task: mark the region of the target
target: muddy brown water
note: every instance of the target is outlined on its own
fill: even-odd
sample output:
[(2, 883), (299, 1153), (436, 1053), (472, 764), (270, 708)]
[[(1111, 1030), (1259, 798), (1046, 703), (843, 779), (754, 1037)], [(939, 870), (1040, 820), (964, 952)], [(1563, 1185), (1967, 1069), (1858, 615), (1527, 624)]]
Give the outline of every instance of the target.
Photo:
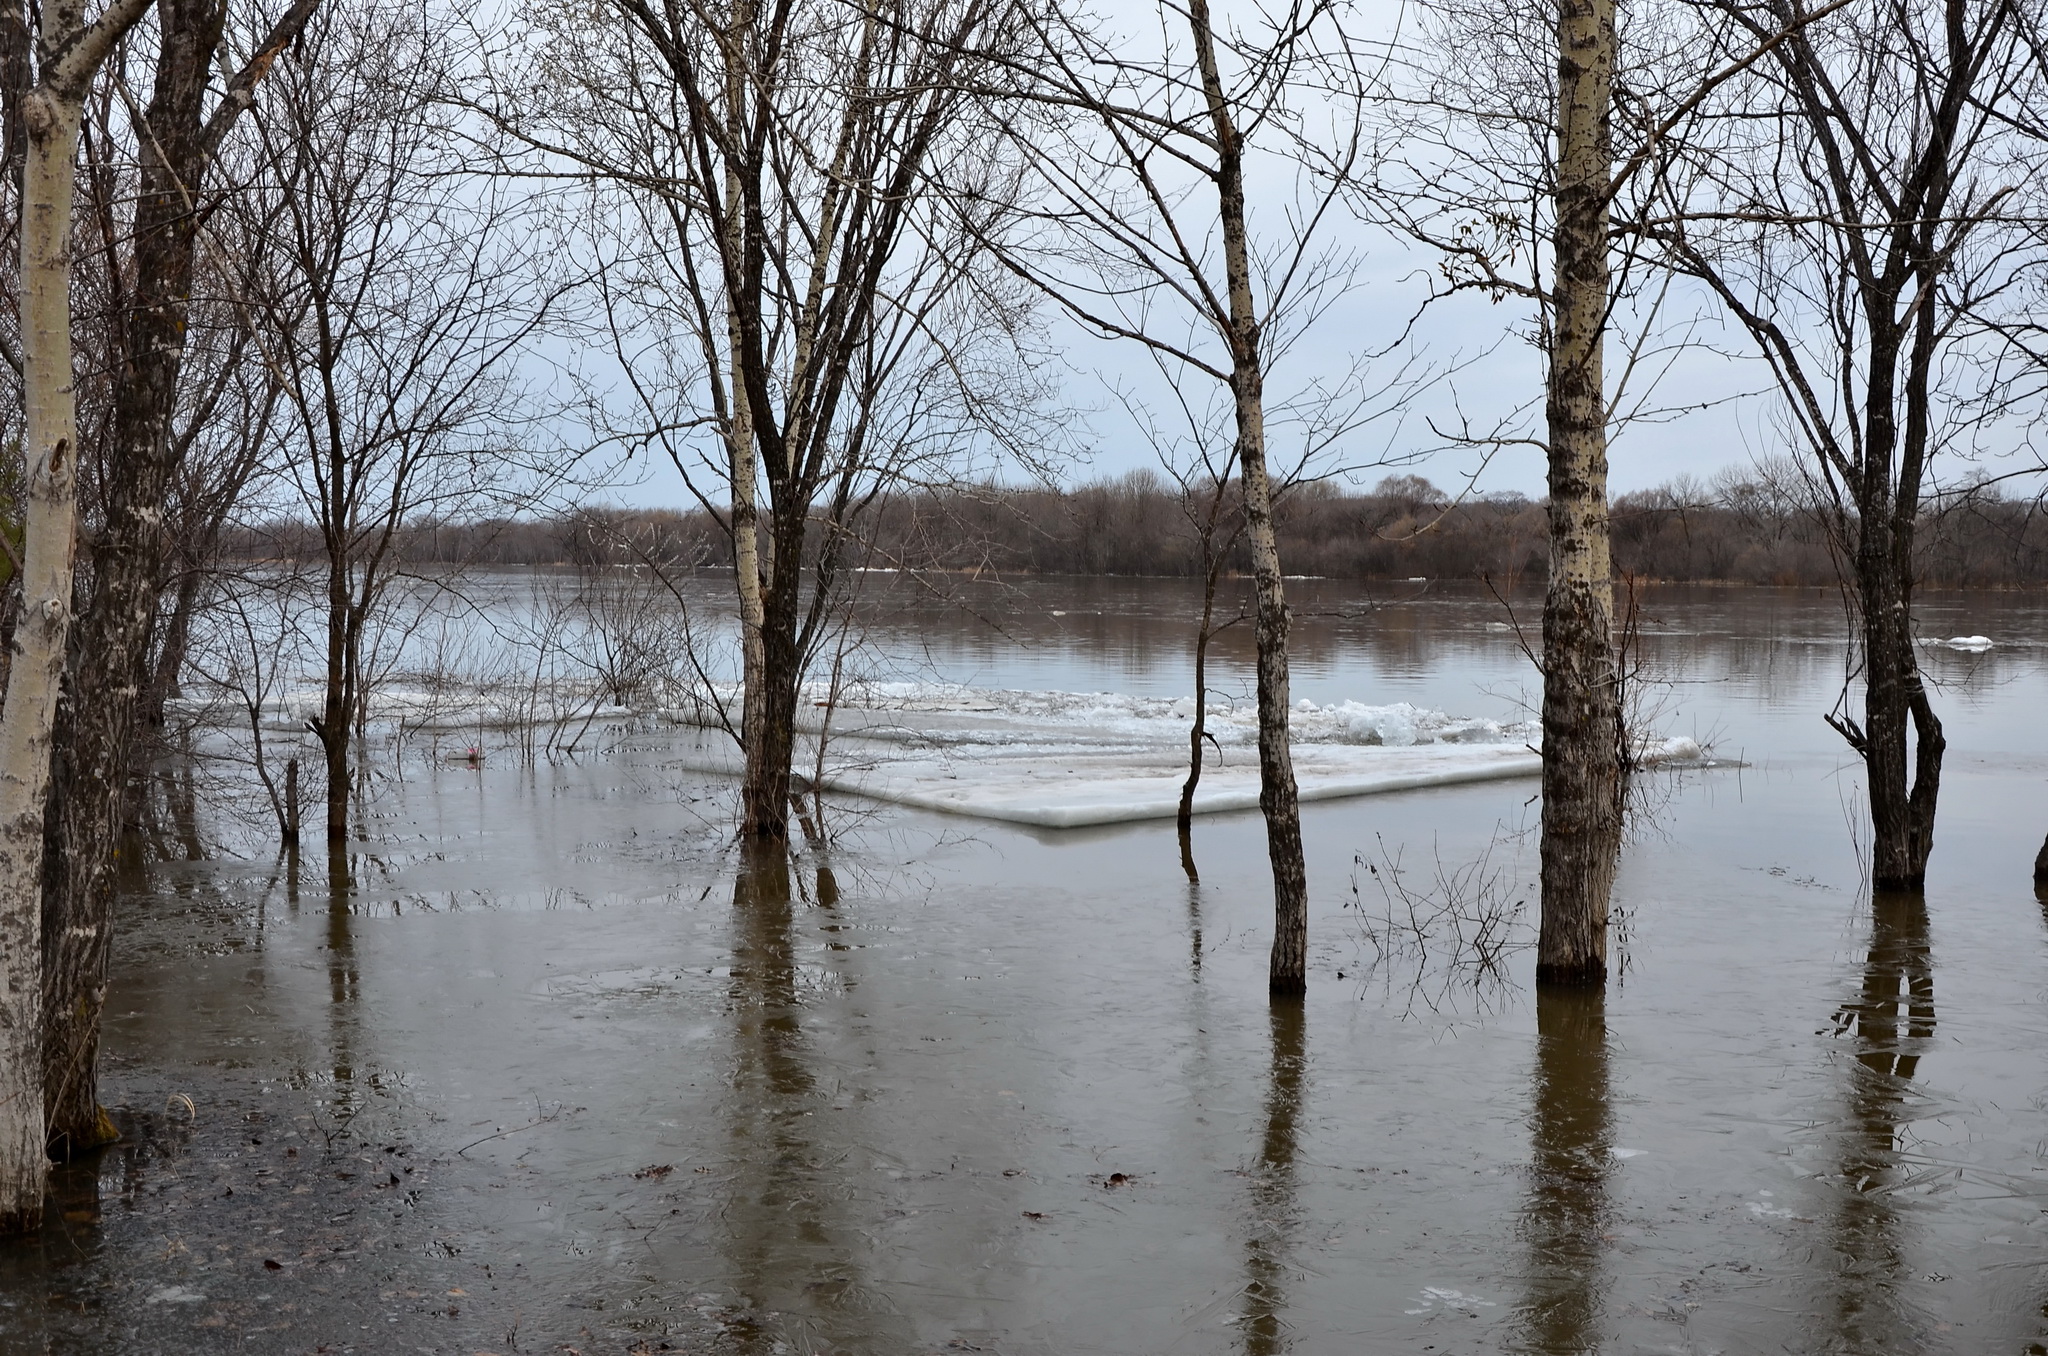
[[(1424, 948), (1387, 939), (1409, 909), (1378, 886), (1394, 857), (1420, 899), (1441, 867), (1505, 905), (1529, 898), (1533, 783), (1501, 782), (1306, 806), (1315, 942), (1307, 1005), (1269, 1008), (1262, 984), (1271, 908), (1256, 815), (1197, 821), (1198, 884), (1183, 876), (1171, 824), (1044, 833), (843, 801), (838, 844), (786, 871), (731, 852), (729, 787), (677, 768), (684, 730), (618, 729), (602, 753), (529, 769), (493, 750), (477, 770), (414, 754), (379, 771), (364, 838), (341, 861), (249, 854), (204, 777), (171, 810), (125, 904), (108, 1027), (108, 1081), (129, 1138), (54, 1179), (52, 1229), (0, 1255), (0, 1351), (1121, 1353), (2048, 1352), (2048, 921), (2029, 869), (2048, 822), (2048, 600), (2029, 594), (1927, 599), (1928, 634), (1992, 636), (1988, 654), (1928, 650), (1951, 740), (1937, 849), (1925, 899), (1869, 898), (1858, 863), (1857, 771), (1820, 718), (1842, 681), (1839, 606), (1822, 591), (1662, 590), (1648, 599), (1645, 654), (1667, 680), (1668, 730), (1712, 735), (1728, 766), (1656, 774), (1619, 880), (1627, 967), (1606, 995), (1534, 993), (1527, 950), (1500, 952), (1501, 979), (1477, 981), (1440, 927)], [(1003, 631), (932, 605), (878, 608), (876, 643), (918, 670), (991, 686), (1171, 693), (1185, 682), (1184, 589), (1150, 581), (1049, 581), (990, 596)], [(1297, 694), (1508, 716), (1532, 677), (1497, 604), (1482, 593), (1301, 583)], [(1225, 636), (1225, 665), (1241, 682), (1249, 637)]]

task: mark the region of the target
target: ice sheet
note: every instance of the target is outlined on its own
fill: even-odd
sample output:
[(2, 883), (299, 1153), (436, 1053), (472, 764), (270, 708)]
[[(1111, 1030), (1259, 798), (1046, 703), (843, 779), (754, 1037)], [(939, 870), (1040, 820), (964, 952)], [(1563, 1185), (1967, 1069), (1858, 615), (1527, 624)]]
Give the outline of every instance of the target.
[[(1173, 817), (1186, 774), (1194, 701), (1123, 694), (1000, 690), (930, 684), (873, 684), (842, 694), (832, 710), (824, 782), (830, 788), (926, 809), (1044, 827), (1074, 827)], [(1535, 724), (1458, 717), (1405, 703), (1377, 706), (1348, 701), (1324, 705), (1302, 700), (1291, 714), (1292, 747), (1300, 796), (1309, 801), (1539, 773)], [(1202, 814), (1258, 807), (1256, 711), (1242, 703), (1214, 705), (1209, 713), (1204, 773), (1192, 808)], [(812, 729), (823, 714), (811, 693)]]
[[(810, 737), (829, 727), (821, 780), (827, 788), (920, 808), (1042, 827), (1076, 827), (1174, 817), (1187, 770), (1194, 700), (1105, 692), (1023, 691), (928, 683), (867, 683), (832, 693), (820, 686), (805, 688), (798, 724)], [(1299, 798), (1312, 801), (1539, 774), (1538, 723), (1460, 717), (1407, 703), (1302, 702), (1289, 715)], [(373, 691), (371, 718), (415, 728), (454, 730), (659, 715), (684, 724), (715, 727), (715, 699), (737, 713), (738, 691), (680, 693), (650, 710), (629, 710), (575, 685), (537, 685), (520, 692), (410, 688), (392, 683)], [(1259, 801), (1256, 712), (1249, 703), (1214, 702), (1207, 716), (1204, 771), (1192, 808), (1198, 814), (1255, 809)], [(295, 688), (264, 703), (264, 725), (295, 730), (319, 707), (318, 691)], [(682, 754), (683, 764), (707, 771), (737, 771), (737, 761), (723, 737), (704, 740)], [(1689, 738), (1647, 739), (1638, 752), (1647, 761), (1699, 759), (1701, 747)], [(819, 774), (814, 745), (797, 760), (804, 775)]]

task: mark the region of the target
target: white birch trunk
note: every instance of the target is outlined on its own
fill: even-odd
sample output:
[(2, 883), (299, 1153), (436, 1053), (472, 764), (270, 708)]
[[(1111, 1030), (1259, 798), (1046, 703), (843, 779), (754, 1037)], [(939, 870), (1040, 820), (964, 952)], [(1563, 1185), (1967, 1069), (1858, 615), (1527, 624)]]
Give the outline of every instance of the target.
[(1610, 296), (1608, 183), (1612, 172), (1610, 109), (1616, 36), (1613, 0), (1563, 0), (1558, 19), (1559, 66), (1555, 254), (1547, 400), (1549, 443), (1549, 584), (1544, 612), (1543, 785), (1541, 848), (1541, 917), (1537, 969), (1538, 982), (1600, 985), (1606, 978), (1609, 900), (1621, 843), (1621, 718), (1612, 635), (1613, 611), (1608, 507), (1604, 340)]
[(0, 1220), (23, 1232), (39, 1228), (46, 1159), (41, 1050), (41, 876), (44, 804), (50, 771), (51, 735), (70, 617), (75, 525), (76, 416), (71, 367), (69, 235), (81, 107), (37, 88), (23, 106), (30, 137), (23, 189), (21, 289), (26, 427), (22, 607), (0, 727)]
[(38, 84), (23, 99), (23, 120), (28, 136), (22, 195), (20, 299), (25, 399), (23, 597), (4, 707), (0, 707), (0, 1234), (40, 1228), (47, 1163), (42, 1057), (42, 869), (44, 808), (51, 767), (52, 731), (69, 628), (76, 521), (76, 409), (72, 373), (70, 243), (76, 152), (87, 84), (114, 41), (147, 8), (147, 0), (124, 0), (88, 26), (79, 0), (56, 0), (44, 10), (38, 50), (46, 56)]
[[(760, 729), (763, 718), (764, 622), (758, 527), (758, 477), (751, 402), (743, 369), (744, 328), (730, 294), (726, 302), (730, 416), (727, 432), (731, 524), (742, 644), (742, 704), (741, 743), (743, 753), (761, 748)], [(754, 6), (744, 1), (734, 6), (722, 51), (726, 69), (726, 119), (728, 135), (737, 136), (745, 125), (747, 44), (754, 19)], [(728, 281), (741, 276), (747, 226), (746, 208), (736, 149), (728, 148), (724, 180), (726, 218), (721, 245), (725, 255), (723, 275)]]

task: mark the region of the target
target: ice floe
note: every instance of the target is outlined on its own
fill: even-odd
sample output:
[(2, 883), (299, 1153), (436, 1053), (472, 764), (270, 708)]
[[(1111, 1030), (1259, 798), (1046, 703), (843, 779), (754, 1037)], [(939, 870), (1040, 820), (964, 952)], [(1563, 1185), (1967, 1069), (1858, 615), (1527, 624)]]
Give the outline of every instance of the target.
[[(823, 779), (826, 787), (918, 808), (1048, 828), (1069, 828), (1174, 817), (1186, 773), (1194, 700), (1099, 692), (1024, 691), (935, 684), (877, 683), (843, 692), (833, 705)], [(1321, 704), (1304, 699), (1290, 714), (1291, 751), (1301, 800), (1314, 801), (1539, 774), (1538, 723), (1460, 717), (1403, 702), (1377, 706), (1350, 701)], [(1256, 711), (1248, 702), (1213, 706), (1208, 715), (1205, 766), (1192, 809), (1199, 814), (1255, 809), (1259, 802)], [(1658, 739), (1645, 748), (1645, 760), (1699, 758), (1696, 741)], [(825, 715), (815, 698), (803, 707), (813, 732)]]
[[(839, 688), (807, 684), (798, 708), (798, 727), (812, 747), (798, 758), (799, 771), (831, 788), (918, 808), (1049, 828), (1076, 827), (1174, 817), (1186, 777), (1194, 699), (1050, 690), (1011, 690), (932, 682), (864, 682)], [(1540, 774), (1540, 724), (1461, 716), (1409, 703), (1319, 702), (1303, 699), (1290, 712), (1291, 746), (1300, 799), (1312, 801)], [(387, 729), (450, 732), (557, 725), (573, 729), (641, 716), (712, 729), (737, 718), (741, 698), (736, 686), (691, 684), (621, 705), (586, 682), (537, 682), (521, 685), (383, 684), (369, 694), (369, 719)], [(1192, 809), (1199, 814), (1255, 809), (1259, 803), (1256, 709), (1250, 702), (1213, 702), (1207, 715), (1204, 770)], [(258, 721), (271, 731), (303, 730), (322, 705), (318, 689), (296, 685), (261, 702)], [(735, 754), (723, 737), (701, 739), (681, 754), (682, 765), (701, 771), (736, 772)], [(179, 702), (193, 716), (235, 725), (248, 714), (233, 694), (216, 691)], [(1696, 740), (1656, 736), (1637, 745), (1642, 762), (1687, 762), (1705, 756)], [(816, 758), (815, 738), (829, 728), (825, 757)]]
[[(871, 684), (842, 695), (832, 712), (825, 781), (829, 787), (920, 808), (1044, 827), (1065, 828), (1172, 817), (1176, 813), (1188, 755), (1194, 700), (1105, 693), (987, 689), (934, 684)], [(1326, 706), (1304, 701), (1291, 713), (1292, 751), (1303, 801), (1534, 774), (1541, 762), (1528, 746), (1535, 726), (1456, 718), (1403, 703), (1373, 708), (1349, 701)], [(1204, 773), (1193, 807), (1196, 813), (1251, 809), (1258, 805), (1256, 712), (1247, 704), (1224, 704), (1209, 711)]]
[(1988, 637), (1981, 635), (1952, 637), (1939, 643), (1951, 649), (1959, 651), (1977, 653), (1988, 651), (1995, 647), (1995, 642)]

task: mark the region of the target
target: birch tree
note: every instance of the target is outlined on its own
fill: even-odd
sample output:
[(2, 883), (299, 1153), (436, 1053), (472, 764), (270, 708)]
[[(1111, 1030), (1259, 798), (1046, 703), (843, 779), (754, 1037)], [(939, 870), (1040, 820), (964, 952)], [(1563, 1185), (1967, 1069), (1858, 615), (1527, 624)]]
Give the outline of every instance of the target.
[(78, 439), (73, 389), (70, 291), (72, 207), (79, 131), (90, 83), (116, 42), (146, 11), (149, 0), (118, 0), (88, 21), (82, 0), (48, 0), (41, 11), (33, 85), (21, 102), (25, 159), (21, 191), (21, 259), (19, 276), (26, 470), (21, 619), (17, 625), (4, 707), (0, 707), (0, 1233), (40, 1228), (47, 1161), (42, 1083), (41, 865), (52, 731), (72, 608)]
[(1307, 0), (1269, 10), (1248, 6), (1239, 25), (1221, 31), (1206, 0), (1162, 6), (1146, 14), (1152, 32), (1126, 33), (1054, 6), (1035, 20), (1034, 44), (1016, 69), (1043, 113), (1013, 128), (1012, 153), (1030, 168), (1035, 188), (1021, 209), (1036, 230), (1000, 257), (1088, 334), (1140, 346), (1166, 367), (1169, 381), (1213, 382), (1229, 394), (1234, 440), (1227, 462), (1234, 465), (1253, 577), (1260, 785), (1276, 911), (1268, 984), (1273, 995), (1298, 995), (1306, 986), (1308, 890), (1289, 737), (1288, 609), (1274, 523), (1276, 477), (1269, 434), (1275, 423), (1298, 423), (1307, 409), (1323, 429), (1360, 423), (1374, 410), (1361, 361), (1325, 366), (1276, 393), (1267, 388), (1274, 367), (1354, 282), (1357, 259), (1330, 246), (1323, 229), (1361, 150), (1355, 77), (1345, 61), (1336, 5)]
[[(1463, 295), (1522, 302), (1534, 317), (1527, 336), (1542, 356), (1543, 421), (1540, 436), (1525, 430), (1518, 412), (1493, 425), (1458, 423), (1445, 436), (1491, 454), (1510, 446), (1531, 446), (1545, 457), (1549, 556), (1542, 643), (1543, 783), (1538, 981), (1553, 984), (1604, 984), (1611, 891), (1622, 845), (1628, 749), (1617, 664), (1607, 478), (1611, 438), (1621, 426), (1669, 417), (1655, 402), (1656, 383), (1688, 345), (1665, 331), (1659, 280), (1637, 238), (1680, 135), (1699, 116), (1706, 100), (1782, 41), (1786, 29), (1761, 21), (1745, 41), (1712, 42), (1682, 9), (1633, 14), (1625, 47), (1615, 0), (1557, 0), (1556, 4), (1475, 5), (1438, 0), (1427, 9), (1421, 40), (1395, 50), (1385, 149), (1367, 162), (1376, 173), (1359, 184), (1358, 204), (1365, 216), (1438, 253), (1429, 304)], [(1620, 362), (1609, 365), (1609, 338), (1619, 333)]]
[(193, 291), (226, 283), (232, 266), (217, 257), (201, 282), (199, 236), (221, 200), (213, 172), (221, 147), (281, 51), (301, 30), (316, 0), (297, 0), (262, 34), (220, 91), (209, 91), (209, 79), (229, 43), (226, 8), (215, 0), (160, 0), (149, 101), (130, 109), (134, 172), (110, 175), (123, 202), (97, 203), (95, 214), (109, 238), (96, 242), (114, 322), (106, 331), (112, 410), (94, 463), (101, 492), (85, 605), (72, 639), (52, 776), (44, 881), (45, 1090), (51, 1151), (63, 1157), (111, 1141), (115, 1132), (97, 1103), (97, 1051), (112, 936), (115, 855), (133, 771), (136, 725), (152, 686), (160, 600), (175, 571), (175, 528), (166, 506), (185, 478), (187, 456), (210, 422), (235, 409), (222, 401), (246, 356), (247, 330), (232, 329), (196, 381), (188, 380), (186, 357), (194, 336)]
[(1543, 617), (1543, 788), (1541, 834), (1541, 915), (1537, 962), (1538, 982), (1604, 983), (1610, 894), (1621, 846), (1623, 730), (1613, 631), (1614, 608), (1607, 497), (1608, 421), (1605, 340), (1612, 301), (1609, 249), (1613, 84), (1616, 55), (1614, 0), (1560, 0), (1557, 16), (1556, 169), (1545, 403), (1550, 561)]
[(688, 0), (675, 4), (603, 0), (596, 6), (542, 0), (527, 7), (498, 57), (490, 115), (551, 174), (587, 185), (598, 341), (609, 348), (629, 398), (603, 415), (607, 436), (665, 457), (733, 543), (741, 677), (738, 715), (720, 715), (743, 754), (739, 832), (748, 840), (786, 841), (801, 682), (834, 627), (862, 514), (887, 490), (947, 478), (967, 450), (1014, 422), (1030, 404), (1031, 364), (1022, 347), (1027, 312), (988, 273), (980, 237), (934, 209), (928, 187), (938, 173), (997, 183), (1006, 170), (990, 153), (990, 106), (965, 92), (982, 50), (1004, 46), (1007, 7), (992, 0)]

